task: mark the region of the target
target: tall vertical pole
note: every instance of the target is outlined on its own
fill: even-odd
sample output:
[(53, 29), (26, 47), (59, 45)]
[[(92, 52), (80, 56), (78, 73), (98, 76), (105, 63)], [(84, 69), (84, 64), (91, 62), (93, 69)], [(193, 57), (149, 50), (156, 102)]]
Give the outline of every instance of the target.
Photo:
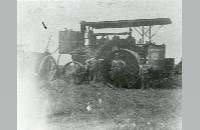
[(144, 26), (142, 26), (142, 44), (144, 44), (144, 34), (145, 36), (144, 32), (145, 34), (144, 30)]
[(152, 38), (151, 33), (151, 26), (149, 26), (149, 42), (151, 42), (151, 36)]
[(132, 29), (133, 28), (129, 27), (129, 36), (132, 37)]

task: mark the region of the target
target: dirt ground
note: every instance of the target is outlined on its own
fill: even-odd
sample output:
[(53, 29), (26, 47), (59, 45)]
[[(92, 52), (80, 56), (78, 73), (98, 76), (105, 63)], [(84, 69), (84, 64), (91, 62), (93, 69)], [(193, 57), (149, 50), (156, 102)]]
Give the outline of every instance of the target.
[(28, 80), (21, 78), (18, 85), (18, 126), (19, 130), (91, 130), (182, 130), (182, 125), (181, 111), (182, 107), (182, 91), (179, 86), (177, 89), (150, 89), (146, 90), (136, 89), (130, 89), (110, 88), (107, 86), (100, 83), (92, 84), (86, 84), (80, 85), (68, 84), (64, 81), (59, 79), (52, 82), (48, 82), (37, 80), (34, 76)]

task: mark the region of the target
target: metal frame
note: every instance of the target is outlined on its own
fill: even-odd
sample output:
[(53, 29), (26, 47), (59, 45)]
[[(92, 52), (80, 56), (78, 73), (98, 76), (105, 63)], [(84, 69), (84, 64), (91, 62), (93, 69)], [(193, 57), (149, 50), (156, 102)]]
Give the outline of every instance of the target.
[[(153, 26), (145, 26), (133, 27), (137, 33), (141, 35), (142, 39), (141, 43), (144, 44), (145, 42), (145, 35), (149, 40), (149, 42), (151, 42), (153, 37), (155, 36), (163, 25), (159, 25), (161, 26), (152, 34), (152, 30)], [(132, 36), (132, 27), (129, 27), (129, 32), (125, 33), (126, 32), (118, 33), (107, 33), (107, 36), (108, 35), (116, 35), (114, 34), (119, 35), (127, 35)], [(86, 28), (86, 29), (85, 33), (89, 33), (89, 31), (93, 31), (94, 28), (89, 26)], [(101, 35), (101, 34), (101, 33), (97, 33), (96, 35), (94, 32), (94, 35), (99, 36), (97, 35)], [(106, 33), (103, 33), (102, 33), (102, 37), (103, 36), (104, 36), (106, 35)], [(88, 36), (87, 36), (85, 37), (84, 38), (84, 39), (88, 39)], [(144, 28), (147, 27), (148, 27), (148, 29)], [(105, 34), (105, 35), (103, 35), (104, 34)]]
[[(152, 34), (152, 27), (154, 26), (148, 26), (148, 28), (146, 31), (145, 26), (142, 26), (142, 29), (141, 27), (133, 27), (142, 37), (142, 41), (141, 41), (143, 45), (145, 41), (145, 36), (149, 38), (149, 42), (151, 42), (153, 37), (154, 37), (163, 25), (159, 25), (161, 26)], [(138, 28), (140, 29), (140, 31), (137, 29)], [(148, 31), (149, 33), (147, 36)]]
[[(172, 23), (170, 19), (168, 18), (157, 18), (155, 19), (145, 19), (127, 20), (109, 21), (92, 22), (88, 22), (82, 21), (80, 22), (81, 26), (81, 32), (84, 33), (84, 34), (90, 32), (88, 31), (93, 31), (93, 29), (113, 28), (129, 28), (128, 36), (132, 36), (132, 26), (142, 37), (142, 41), (141, 41), (144, 45), (145, 40), (145, 36), (148, 37), (150, 43), (152, 40), (152, 39), (158, 31), (163, 25), (171, 24)], [(156, 25), (160, 25), (160, 26), (157, 31), (156, 30), (154, 34), (152, 34), (152, 27)], [(146, 31), (145, 27), (149, 27), (148, 28)], [(84, 39), (89, 39), (85, 37), (84, 37)], [(138, 27), (139, 29), (139, 30), (137, 29)]]

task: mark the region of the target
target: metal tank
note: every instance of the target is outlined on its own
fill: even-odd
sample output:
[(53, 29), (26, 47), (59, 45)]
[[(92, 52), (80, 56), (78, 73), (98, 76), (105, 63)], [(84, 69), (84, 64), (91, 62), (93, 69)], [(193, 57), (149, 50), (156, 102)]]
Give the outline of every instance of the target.
[(147, 57), (145, 58), (149, 59), (146, 61), (148, 61), (148, 65), (150, 65), (151, 66), (153, 70), (164, 70), (165, 64), (165, 50), (166, 48), (164, 44), (162, 45), (158, 45), (150, 44), (149, 46), (148, 44), (147, 51)]

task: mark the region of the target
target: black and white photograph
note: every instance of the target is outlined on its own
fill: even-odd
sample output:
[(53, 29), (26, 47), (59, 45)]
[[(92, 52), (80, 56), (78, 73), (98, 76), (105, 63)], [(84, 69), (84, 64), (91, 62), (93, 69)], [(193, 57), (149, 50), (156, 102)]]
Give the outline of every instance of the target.
[(182, 0), (17, 0), (17, 129), (20, 130), (182, 130), (182, 25)]

